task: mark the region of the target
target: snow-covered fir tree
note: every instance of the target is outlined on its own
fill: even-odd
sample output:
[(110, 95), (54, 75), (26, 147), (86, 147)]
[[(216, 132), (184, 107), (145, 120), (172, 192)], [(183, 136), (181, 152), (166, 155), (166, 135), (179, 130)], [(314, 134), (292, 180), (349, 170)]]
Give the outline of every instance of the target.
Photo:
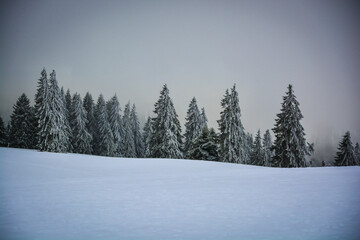
[(16, 103), (13, 108), (13, 112), (11, 116), (11, 126), (9, 142), (10, 147), (25, 148), (29, 149), (34, 148), (34, 132), (35, 134), (33, 123), (34, 123), (33, 118), (33, 111), (30, 105), (30, 102), (26, 95), (23, 93), (18, 99)]
[(181, 128), (179, 120), (171, 99), (169, 95), (169, 90), (166, 83), (160, 93), (160, 96), (158, 100), (155, 104), (155, 111), (154, 109), (155, 116), (152, 120), (152, 124), (153, 132), (151, 139), (150, 147), (151, 157), (158, 158), (173, 158), (177, 159), (183, 157), (182, 148), (181, 150), (182, 143)]
[(206, 128), (208, 128), (207, 122), (208, 122), (207, 116), (206, 115), (204, 107), (203, 109), (202, 107), (200, 115), (201, 125), (200, 123), (201, 129)]
[(117, 97), (116, 94), (107, 102), (107, 107), (109, 123), (114, 137), (115, 152), (115, 156), (119, 157), (122, 156), (122, 129), (120, 111), (121, 111), (119, 102)]
[(94, 101), (91, 94), (88, 91), (85, 96), (83, 101), (83, 105), (86, 111), (87, 115), (86, 120), (87, 118), (86, 128), (88, 132), (92, 137), (92, 142), (91, 142), (93, 154), (95, 148), (97, 148), (94, 145), (95, 141), (94, 141), (96, 133), (96, 121), (94, 113), (95, 109)]
[(148, 158), (149, 156), (150, 158), (150, 144), (152, 133), (151, 119), (149, 116), (144, 126), (143, 130), (143, 134), (144, 152), (144, 157)]
[(196, 98), (194, 97), (193, 97), (189, 105), (187, 113), (185, 125), (184, 144), (184, 151), (185, 157), (188, 157), (188, 151), (190, 150), (192, 142), (197, 138), (200, 136), (202, 130), (203, 124), (202, 119), (197, 104)]
[(213, 128), (209, 129), (205, 127), (204, 127), (200, 136), (196, 139), (194, 141), (189, 152), (189, 158), (191, 159), (204, 160), (215, 161), (219, 161), (218, 147), (217, 140), (218, 140), (217, 135), (214, 130)]
[(221, 106), (223, 110), (220, 114), (220, 120), (218, 120), (219, 127), (220, 133), (219, 139), (220, 143), (220, 152), (221, 160), (225, 162), (240, 163), (244, 163), (247, 161), (246, 156), (246, 143), (244, 129), (240, 119), (241, 115), (239, 103), (238, 94), (234, 84), (230, 94), (227, 89), (221, 102)]
[(130, 117), (131, 119), (132, 127), (134, 142), (136, 157), (139, 158), (143, 158), (144, 156), (144, 145), (142, 135), (140, 131), (140, 124), (137, 115), (136, 108), (135, 104), (133, 104)]
[(73, 152), (77, 153), (92, 154), (92, 146), (91, 144), (92, 140), (92, 136), (88, 132), (86, 126), (87, 120), (86, 118), (87, 114), (79, 94), (75, 93), (71, 102), (72, 102), (70, 109), (70, 117), (71, 121), (70, 123), (72, 134), (71, 140), (73, 148)]
[(106, 156), (114, 156), (115, 154), (115, 149), (114, 138), (108, 119), (107, 109), (106, 104), (104, 98), (102, 94), (100, 94), (100, 95), (97, 102), (95, 113), (97, 128), (95, 144), (96, 150), (95, 148), (95, 152), (97, 155)]
[(356, 143), (355, 146), (354, 151), (354, 155), (356, 163), (356, 165), (360, 165), (360, 152), (359, 143)]
[(69, 113), (73, 110), (71, 109), (72, 105), (72, 99), (69, 88), (66, 92), (65, 97), (64, 95), (65, 100), (66, 114), (69, 124), (72, 121), (70, 116), (71, 114)]
[(264, 160), (264, 166), (271, 166), (272, 150), (271, 151), (272, 143), (270, 132), (271, 131), (267, 130), (266, 131), (263, 138), (263, 142)]
[(297, 101), (293, 91), (292, 85), (288, 85), (288, 91), (284, 97), (283, 96), (283, 101), (281, 111), (277, 116), (275, 126), (273, 129), (275, 136), (274, 146), (273, 147), (274, 151), (274, 155), (272, 163), (272, 166), (279, 167), (306, 167), (306, 161), (305, 156), (308, 155), (308, 150), (305, 137), (304, 129), (300, 122), (303, 117), (299, 107), (299, 102)]
[(4, 122), (1, 116), (0, 119), (0, 146), (3, 147), (7, 146), (7, 141), (6, 130)]
[(356, 162), (354, 154), (354, 148), (352, 144), (351, 139), (350, 133), (349, 131), (345, 133), (342, 140), (339, 144), (338, 151), (336, 154), (334, 165), (337, 166), (352, 166), (356, 165)]
[(41, 71), (41, 77), (39, 78), (38, 83), (37, 91), (35, 97), (35, 116), (36, 122), (35, 120), (36, 136), (37, 148), (42, 151), (46, 151), (49, 139), (50, 125), (50, 120), (49, 116), (50, 112), (49, 84), (49, 82), (47, 78), (47, 74), (45, 68)]
[(49, 123), (46, 129), (47, 130), (45, 134), (47, 134), (48, 140), (43, 150), (53, 152), (67, 152), (70, 148), (70, 133), (71, 135), (70, 128), (68, 121), (66, 117), (66, 109), (64, 101), (56, 79), (56, 74), (54, 69), (50, 76), (50, 82), (48, 99), (50, 103), (50, 108), (48, 113)]
[(257, 134), (256, 134), (251, 157), (251, 164), (254, 165), (263, 166), (265, 165), (264, 160), (264, 156), (263, 149), (262, 145), (261, 140), (260, 130), (258, 130)]
[(130, 101), (125, 106), (123, 118), (122, 120), (124, 133), (122, 145), (123, 147), (123, 156), (125, 157), (132, 158), (136, 158), (136, 151), (134, 138), (134, 134), (132, 125), (131, 118)]

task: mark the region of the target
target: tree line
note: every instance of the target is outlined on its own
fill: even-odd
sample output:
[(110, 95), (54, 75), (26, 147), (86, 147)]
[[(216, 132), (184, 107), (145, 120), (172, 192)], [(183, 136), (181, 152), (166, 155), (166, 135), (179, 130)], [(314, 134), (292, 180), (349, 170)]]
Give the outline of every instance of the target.
[[(54, 152), (91, 154), (103, 156), (135, 158), (172, 158), (179, 159), (183, 158), (276, 167), (305, 167), (310, 166), (306, 158), (314, 152), (314, 145), (306, 142), (304, 129), (300, 122), (303, 117), (291, 84), (283, 98), (282, 107), (275, 120), (275, 125), (272, 130), (275, 136), (274, 142), (272, 142), (270, 130), (266, 130), (263, 137), (259, 129), (255, 137), (245, 131), (241, 121), (241, 113), (238, 95), (235, 84), (231, 89), (227, 89), (220, 103), (222, 108), (218, 122), (218, 132), (207, 126), (207, 119), (204, 107), (199, 110), (195, 96), (191, 101), (187, 111), (184, 134), (182, 134), (181, 126), (166, 84), (162, 88), (158, 101), (154, 105), (154, 116), (148, 118), (142, 129), (140, 125), (135, 104), (126, 103), (122, 116), (120, 116), (121, 108), (116, 94), (106, 102), (102, 94), (98, 98), (96, 104), (91, 94), (87, 92), (83, 99), (77, 92), (71, 95), (70, 90), (65, 91), (59, 88), (54, 69), (50, 74), (49, 78), (44, 68), (39, 79), (35, 99), (35, 105), (31, 106), (28, 98), (24, 93), (19, 97), (14, 107), (10, 122), (6, 127), (1, 117), (0, 120), (0, 145), (19, 148), (37, 149), (41, 151)], [(340, 143), (334, 162), (335, 166), (360, 165), (359, 143), (353, 147), (349, 131), (347, 132)]]

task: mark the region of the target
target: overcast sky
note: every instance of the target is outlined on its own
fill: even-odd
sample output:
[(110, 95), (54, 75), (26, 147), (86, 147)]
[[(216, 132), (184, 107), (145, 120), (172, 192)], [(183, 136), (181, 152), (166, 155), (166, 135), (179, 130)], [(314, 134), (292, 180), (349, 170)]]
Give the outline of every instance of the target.
[(60, 86), (84, 96), (88, 90), (96, 100), (101, 92), (107, 99), (116, 93), (123, 108), (129, 100), (136, 105), (141, 120), (151, 114), (163, 84), (167, 83), (178, 115), (183, 123), (190, 100), (195, 95), (200, 107), (205, 107), (210, 126), (217, 128), (220, 110), (220, 101), (226, 89), (236, 84), (239, 95), (243, 123), (246, 131), (254, 133), (260, 128), (262, 132), (272, 128), (288, 84), (292, 83), (304, 117), (302, 121), (309, 141), (315, 141), (320, 148), (325, 141), (338, 142), (346, 130), (350, 130), (354, 142), (360, 141), (360, 73), (359, 69), (360, 57), (359, 5), (350, 1), (139, 1), (31, 1), (0, 1), (0, 115), (7, 121), (17, 98), (24, 92), (33, 101), (38, 78), (43, 67), (49, 72), (55, 68)]

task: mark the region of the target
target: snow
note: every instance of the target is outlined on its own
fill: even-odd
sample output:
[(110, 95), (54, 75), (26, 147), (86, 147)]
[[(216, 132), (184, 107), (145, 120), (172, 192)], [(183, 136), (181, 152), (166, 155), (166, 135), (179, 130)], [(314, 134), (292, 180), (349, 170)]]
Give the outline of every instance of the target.
[(328, 239), (360, 239), (360, 191), (360, 167), (335, 167), (282, 169), (203, 161), (163, 159), (134, 159), (112, 158), (75, 154), (43, 153), (31, 150), (0, 148), (0, 239)]

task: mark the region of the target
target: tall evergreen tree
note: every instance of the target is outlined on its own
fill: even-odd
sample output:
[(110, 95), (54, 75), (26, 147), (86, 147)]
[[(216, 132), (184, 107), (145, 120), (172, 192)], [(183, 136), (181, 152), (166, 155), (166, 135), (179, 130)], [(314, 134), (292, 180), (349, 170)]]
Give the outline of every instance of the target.
[(217, 142), (217, 135), (212, 127), (210, 130), (206, 127), (204, 127), (200, 136), (196, 139), (194, 141), (189, 152), (189, 158), (191, 159), (204, 160), (215, 161), (219, 161), (218, 147)]
[(259, 129), (255, 137), (253, 152), (252, 151), (251, 161), (253, 165), (263, 166), (265, 165), (264, 160), (264, 156), (263, 149), (262, 145), (261, 140), (260, 130)]
[(109, 122), (114, 138), (115, 152), (115, 156), (119, 157), (122, 156), (122, 145), (121, 147), (122, 139), (122, 135), (121, 137), (122, 130), (120, 112), (121, 111), (119, 102), (117, 97), (116, 94), (107, 102), (108, 116)]
[(144, 126), (143, 130), (143, 134), (144, 152), (144, 157), (148, 158), (149, 156), (150, 158), (150, 144), (152, 133), (151, 119), (149, 116)]
[(184, 140), (185, 138), (184, 145), (184, 152), (186, 157), (188, 157), (188, 151), (190, 150), (192, 142), (197, 138), (200, 136), (202, 130), (203, 124), (202, 119), (197, 104), (196, 98), (194, 96), (189, 105), (186, 118), (185, 129)]
[(53, 152), (65, 152), (69, 151), (71, 145), (70, 140), (70, 134), (71, 136), (70, 127), (68, 121), (66, 117), (66, 109), (61, 92), (58, 86), (58, 83), (56, 79), (56, 74), (54, 69), (50, 75), (50, 79), (49, 94), (48, 98), (50, 103), (50, 107), (48, 116), (49, 118), (49, 127), (45, 133), (49, 137), (45, 147), (46, 148), (42, 150)]
[(264, 135), (263, 141), (264, 159), (264, 166), (271, 166), (272, 150), (271, 151), (272, 143), (270, 132), (271, 131), (267, 130), (266, 131)]
[(6, 147), (7, 145), (7, 141), (6, 130), (4, 122), (2, 118), (0, 116), (0, 147)]
[(11, 147), (24, 148), (30, 149), (34, 147), (34, 140), (35, 129), (33, 125), (34, 121), (33, 120), (33, 111), (30, 105), (30, 102), (26, 95), (23, 93), (18, 99), (16, 103), (13, 108), (14, 108), (13, 112), (11, 116), (11, 126), (9, 144)]
[(277, 117), (275, 125), (273, 129), (275, 136), (275, 140), (273, 148), (274, 150), (274, 155), (273, 159), (272, 166), (281, 167), (306, 167), (306, 161), (305, 157), (308, 153), (307, 145), (306, 143), (304, 129), (300, 122), (303, 116), (300, 110), (298, 101), (297, 101), (293, 91), (292, 85), (288, 85), (288, 91), (283, 98), (281, 113), (277, 114)]
[(91, 141), (92, 149), (92, 153), (94, 153), (94, 151), (96, 148), (95, 143), (94, 145), (96, 138), (96, 121), (94, 113), (95, 109), (94, 101), (91, 94), (88, 91), (85, 96), (83, 101), (83, 105), (86, 111), (87, 115), (86, 120), (87, 118), (86, 127), (87, 131), (92, 137), (92, 143)]
[(156, 116), (152, 120), (153, 133), (151, 139), (150, 147), (151, 151), (151, 156), (155, 158), (182, 158), (183, 156), (181, 147), (182, 143), (181, 128), (180, 123), (171, 99), (169, 95), (169, 90), (166, 83), (160, 93), (160, 96), (158, 100), (155, 104), (155, 108), (154, 112)]
[(339, 144), (338, 150), (339, 150), (336, 154), (334, 165), (337, 166), (352, 166), (356, 165), (356, 162), (354, 154), (354, 148), (351, 141), (350, 132), (346, 132), (342, 140)]
[(92, 146), (91, 144), (92, 140), (92, 136), (88, 132), (86, 128), (87, 119), (86, 118), (87, 114), (79, 94), (75, 93), (71, 102), (72, 102), (70, 109), (70, 117), (71, 121), (70, 124), (72, 132), (72, 136), (71, 140), (73, 148), (73, 152), (77, 153), (92, 154)]
[(134, 134), (132, 125), (131, 118), (130, 101), (125, 106), (123, 118), (123, 127), (124, 131), (123, 142), (123, 151), (124, 157), (132, 158), (136, 158), (136, 151), (134, 138)]
[(356, 162), (357, 165), (360, 165), (360, 152), (359, 143), (356, 143), (355, 146), (354, 151), (354, 155)]
[(220, 120), (218, 120), (219, 127), (220, 133), (220, 153), (222, 161), (236, 163), (246, 163), (246, 143), (244, 129), (240, 119), (241, 115), (239, 103), (238, 94), (236, 90), (234, 84), (230, 94), (227, 89), (224, 96), (221, 102), (221, 106), (223, 110), (220, 115)]
[(140, 131), (140, 124), (137, 115), (136, 108), (135, 104), (133, 104), (131, 112), (131, 119), (133, 135), (134, 139), (134, 143), (136, 155), (137, 158), (141, 158), (144, 157), (144, 145), (142, 135)]
[[(72, 114), (70, 114), (72, 110), (71, 107), (72, 109), (72, 99), (69, 88), (66, 92), (65, 96), (64, 94), (64, 99), (66, 110), (66, 114), (69, 124), (72, 121), (70, 115)], [(62, 90), (63, 92), (63, 87)]]
[(206, 128), (208, 128), (207, 122), (208, 122), (207, 116), (206, 115), (204, 107), (203, 109), (202, 107), (200, 116), (201, 122), (201, 129)]
[(97, 126), (96, 141), (96, 148), (95, 153), (102, 156), (114, 156), (115, 154), (115, 149), (114, 138), (108, 119), (107, 109), (105, 101), (102, 94), (100, 94), (100, 95), (97, 102), (96, 109), (96, 115), (95, 113)]

